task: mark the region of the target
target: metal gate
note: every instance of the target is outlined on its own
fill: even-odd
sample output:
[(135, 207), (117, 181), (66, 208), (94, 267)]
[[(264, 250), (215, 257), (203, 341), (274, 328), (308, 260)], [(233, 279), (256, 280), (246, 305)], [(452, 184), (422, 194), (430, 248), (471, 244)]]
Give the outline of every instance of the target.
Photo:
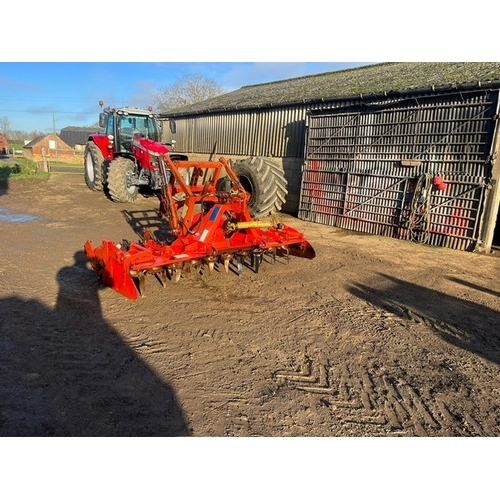
[(483, 205), (484, 193), (491, 175), (491, 150), (498, 105), (498, 91), (486, 90), (437, 95), (417, 96), (396, 101), (324, 111), (310, 111), (306, 147), (306, 159), (303, 172), (298, 216), (302, 219), (352, 230), (416, 241), (463, 250), (473, 250), (478, 237), (478, 223)]

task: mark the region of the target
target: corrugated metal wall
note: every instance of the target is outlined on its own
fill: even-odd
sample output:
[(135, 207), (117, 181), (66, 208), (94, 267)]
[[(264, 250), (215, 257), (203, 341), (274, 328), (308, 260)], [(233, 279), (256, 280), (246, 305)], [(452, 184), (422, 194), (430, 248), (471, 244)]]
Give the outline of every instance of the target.
[[(345, 107), (334, 110), (310, 112), (306, 149), (306, 160), (303, 173), (298, 215), (302, 219), (352, 230), (424, 242), (430, 244), (472, 251), (478, 238), (478, 223), (484, 197), (484, 190), (491, 174), (490, 156), (498, 106), (498, 91), (485, 90), (441, 95), (415, 96), (396, 102), (367, 106)], [(438, 186), (432, 184), (432, 179), (443, 177), (444, 185)]]
[(260, 110), (234, 111), (227, 113), (175, 118), (177, 131), (175, 137), (177, 151), (206, 154), (212, 151), (216, 142), (216, 154), (230, 155), (280, 157), (298, 157), (303, 158), (304, 152), (305, 123), (306, 107), (298, 106)]

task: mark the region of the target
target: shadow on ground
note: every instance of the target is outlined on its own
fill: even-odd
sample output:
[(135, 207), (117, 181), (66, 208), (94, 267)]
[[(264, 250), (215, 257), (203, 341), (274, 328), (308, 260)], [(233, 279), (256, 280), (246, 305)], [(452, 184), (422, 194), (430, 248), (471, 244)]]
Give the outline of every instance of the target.
[(143, 239), (145, 230), (148, 229), (155, 240), (166, 244), (170, 242), (175, 238), (170, 229), (168, 224), (165, 219), (160, 218), (157, 210), (139, 210), (131, 211), (125, 210), (121, 212), (126, 221), (137, 235), (139, 240)]
[[(390, 283), (380, 288), (373, 288), (358, 283), (348, 289), (354, 295), (379, 307), (406, 319), (413, 319), (428, 324), (438, 335), (451, 344), (479, 355), (486, 359), (500, 365), (500, 315), (497, 311), (474, 302), (453, 297), (446, 294), (383, 274), (379, 274)], [(487, 290), (472, 283), (454, 280), (458, 284), (481, 291), (485, 293), (497, 294), (493, 291)]]
[(0, 300), (0, 436), (189, 436), (188, 425), (171, 387), (156, 376), (103, 318), (98, 293), (99, 287), (94, 274), (85, 267), (84, 252), (76, 252), (74, 265), (61, 269), (58, 274), (59, 290), (57, 305), (53, 310), (35, 300), (26, 300), (14, 296)]

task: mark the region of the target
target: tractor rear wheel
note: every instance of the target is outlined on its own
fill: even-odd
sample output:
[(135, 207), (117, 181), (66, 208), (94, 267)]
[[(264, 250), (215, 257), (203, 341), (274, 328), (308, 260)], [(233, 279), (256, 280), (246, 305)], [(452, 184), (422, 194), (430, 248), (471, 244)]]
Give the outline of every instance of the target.
[(259, 157), (250, 157), (242, 160), (238, 160), (233, 163), (233, 169), (243, 187), (250, 195), (248, 206), (249, 211), (252, 217), (256, 218), (270, 215), (281, 210), (288, 192), (287, 186), (288, 184), (281, 166), (267, 158)]
[(132, 183), (135, 176), (135, 167), (134, 162), (126, 158), (120, 157), (110, 162), (107, 180), (109, 195), (113, 201), (123, 203), (136, 201), (138, 193), (138, 186)]
[(104, 158), (101, 151), (93, 141), (89, 141), (86, 145), (84, 153), (84, 166), (85, 182), (89, 189), (96, 191), (103, 191), (103, 180)]

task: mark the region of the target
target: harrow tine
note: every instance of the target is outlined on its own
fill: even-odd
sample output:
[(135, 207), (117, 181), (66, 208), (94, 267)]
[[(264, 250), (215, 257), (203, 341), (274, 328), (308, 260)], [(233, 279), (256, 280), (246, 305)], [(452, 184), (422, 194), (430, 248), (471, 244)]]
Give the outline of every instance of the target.
[(174, 267), (173, 278), (174, 283), (178, 283), (180, 281), (182, 270), (182, 264), (175, 264)]
[(226, 273), (230, 272), (229, 271), (229, 268), (231, 257), (229, 254), (224, 254), (222, 257), (224, 268)]
[(185, 277), (189, 279), (192, 277), (192, 273), (199, 274), (201, 270), (202, 264), (202, 262), (198, 259), (192, 259), (194, 260), (184, 262), (183, 273)]
[(241, 276), (243, 271), (243, 267), (244, 255), (240, 254), (239, 253), (236, 257), (237, 263), (237, 268), (238, 276)]
[(214, 271), (215, 263), (214, 261), (209, 261), (208, 264), (209, 271), (209, 275), (212, 275)]
[(276, 263), (276, 248), (272, 247), (274, 248), (272, 248), (265, 253), (269, 253), (267, 254), (271, 255), (271, 260), (273, 265), (277, 264)]
[(155, 274), (158, 279), (160, 282), (163, 288), (165, 288), (167, 284), (168, 279), (167, 276), (167, 271), (165, 268), (161, 268), (163, 269), (161, 270)]
[(281, 255), (284, 255), (287, 262), (288, 265), (290, 261), (290, 251), (289, 247), (285, 246), (281, 246), (279, 249)]
[(199, 274), (201, 271), (202, 266), (202, 262), (198, 259), (198, 260), (193, 261), (192, 267), (193, 267), (196, 274)]
[(141, 297), (145, 297), (145, 275), (144, 273), (140, 273), (138, 276), (138, 280), (139, 286), (138, 285), (139, 291), (139, 295), (140, 293)]
[(251, 261), (252, 269), (253, 267), (255, 273), (258, 273), (262, 262), (262, 257), (263, 257), (261, 252), (253, 252), (251, 255)]
[(207, 264), (208, 264), (209, 271), (209, 275), (212, 275), (214, 271), (216, 259), (218, 258), (212, 256), (208, 256), (206, 259)]

